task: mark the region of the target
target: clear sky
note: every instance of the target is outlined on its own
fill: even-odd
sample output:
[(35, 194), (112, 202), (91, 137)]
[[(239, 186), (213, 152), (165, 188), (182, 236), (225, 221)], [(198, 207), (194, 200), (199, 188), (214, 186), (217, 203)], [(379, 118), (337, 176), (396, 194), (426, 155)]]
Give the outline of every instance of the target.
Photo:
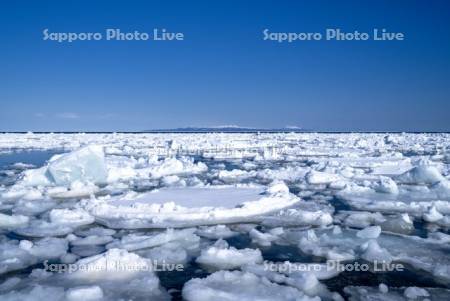
[[(293, 126), (316, 130), (347, 131), (365, 130), (394, 131), (450, 131), (450, 1), (226, 1), (0, 1), (0, 131), (136, 131), (149, 129), (200, 126), (235, 125), (266, 128)], [(46, 27), (51, 32), (103, 32), (107, 28), (118, 28), (124, 31), (152, 32), (155, 27), (184, 33), (185, 41), (90, 41), (67, 43), (44, 41), (42, 32)], [(404, 33), (405, 41), (307, 41), (284, 43), (263, 40), (263, 32), (266, 28), (273, 32), (324, 32), (326, 28), (340, 28), (346, 32), (371, 32), (375, 28)]]

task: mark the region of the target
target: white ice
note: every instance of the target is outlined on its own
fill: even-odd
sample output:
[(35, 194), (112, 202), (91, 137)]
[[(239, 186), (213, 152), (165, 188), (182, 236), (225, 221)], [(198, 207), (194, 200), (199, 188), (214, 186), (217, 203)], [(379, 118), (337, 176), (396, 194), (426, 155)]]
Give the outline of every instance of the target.
[(211, 269), (222, 270), (235, 269), (243, 265), (250, 264), (261, 263), (263, 260), (263, 258), (260, 250), (256, 249), (251, 249), (247, 248), (243, 249), (238, 249), (229, 246), (227, 242), (223, 240), (218, 240), (215, 244), (202, 251), (200, 255), (196, 260), (199, 264), (203, 265)]
[(146, 193), (140, 195), (132, 194), (124, 197), (99, 199), (95, 202), (86, 202), (86, 208), (96, 219), (100, 223), (112, 228), (150, 228), (181, 227), (213, 224), (260, 221), (263, 215), (273, 213), (296, 204), (299, 200), (296, 196), (287, 192), (281, 192), (261, 194), (261, 187), (246, 187), (212, 186), (197, 188), (174, 188)]
[(194, 278), (186, 283), (183, 288), (183, 298), (189, 301), (200, 301), (207, 300), (230, 301), (234, 300), (249, 301), (257, 300), (264, 301), (280, 300), (305, 301), (320, 301), (319, 297), (312, 298), (304, 294), (298, 289), (291, 287), (279, 285), (270, 281), (264, 277), (259, 277), (251, 273), (236, 271), (219, 271), (203, 279)]

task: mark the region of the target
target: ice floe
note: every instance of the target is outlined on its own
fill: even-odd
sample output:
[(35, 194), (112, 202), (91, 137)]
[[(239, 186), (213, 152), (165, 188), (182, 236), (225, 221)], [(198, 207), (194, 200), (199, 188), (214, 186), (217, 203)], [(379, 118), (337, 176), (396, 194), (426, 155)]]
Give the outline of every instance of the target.
[(22, 184), (35, 186), (40, 185), (47, 185), (52, 182), (56, 185), (69, 185), (76, 181), (90, 182), (96, 184), (106, 183), (107, 173), (105, 162), (104, 153), (102, 146), (94, 145), (96, 146), (88, 146), (67, 154), (60, 155), (56, 155), (52, 158), (47, 166), (30, 172), (26, 172)]
[(229, 246), (227, 242), (223, 240), (218, 240), (215, 244), (202, 251), (199, 257), (195, 260), (200, 264), (213, 269), (219, 270), (223, 270), (234, 269), (246, 264), (253, 264), (262, 262), (263, 260), (261, 253), (258, 249), (238, 249)]
[(319, 297), (311, 298), (304, 294), (296, 288), (279, 285), (270, 281), (264, 277), (259, 277), (251, 273), (236, 271), (218, 271), (203, 279), (196, 278), (189, 281), (183, 286), (183, 298), (194, 301), (211, 300), (256, 300), (285, 300), (308, 301), (320, 301)]
[(148, 228), (181, 227), (200, 225), (260, 221), (263, 214), (269, 214), (294, 205), (298, 202), (299, 198), (289, 192), (261, 195), (262, 191), (260, 187), (253, 187), (211, 186), (209, 187), (177, 188), (165, 189), (128, 197), (106, 198), (90, 201), (86, 204), (86, 208), (96, 219), (100, 223), (112, 228)]
[(57, 259), (66, 254), (69, 245), (65, 239), (55, 238), (45, 238), (32, 242), (28, 240), (11, 240), (5, 237), (2, 237), (0, 245), (0, 274), (22, 269), (26, 268), (35, 264), (43, 262), (44, 260)]

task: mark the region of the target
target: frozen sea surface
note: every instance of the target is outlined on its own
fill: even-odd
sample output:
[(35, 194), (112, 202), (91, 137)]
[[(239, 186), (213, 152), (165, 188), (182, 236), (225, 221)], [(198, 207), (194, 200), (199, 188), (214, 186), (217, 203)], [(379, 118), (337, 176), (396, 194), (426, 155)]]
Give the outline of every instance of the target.
[[(27, 134), (0, 134), (0, 300), (200, 300), (450, 300), (450, 134), (318, 134), (314, 133), (176, 134)], [(379, 269), (380, 262), (390, 267), (400, 264), (403, 270)], [(354, 270), (357, 265), (369, 266), (369, 270)]]

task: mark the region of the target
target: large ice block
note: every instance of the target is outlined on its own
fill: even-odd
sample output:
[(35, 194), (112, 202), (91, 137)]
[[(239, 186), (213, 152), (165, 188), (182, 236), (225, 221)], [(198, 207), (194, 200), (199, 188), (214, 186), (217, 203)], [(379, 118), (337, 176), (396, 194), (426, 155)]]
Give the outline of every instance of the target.
[(103, 146), (92, 145), (91, 146), (87, 146), (67, 154), (62, 155), (49, 163), (46, 174), (49, 179), (57, 185), (69, 185), (73, 182), (77, 181), (86, 182), (91, 182), (97, 184), (102, 183), (106, 183), (107, 176), (107, 172), (104, 155)]

